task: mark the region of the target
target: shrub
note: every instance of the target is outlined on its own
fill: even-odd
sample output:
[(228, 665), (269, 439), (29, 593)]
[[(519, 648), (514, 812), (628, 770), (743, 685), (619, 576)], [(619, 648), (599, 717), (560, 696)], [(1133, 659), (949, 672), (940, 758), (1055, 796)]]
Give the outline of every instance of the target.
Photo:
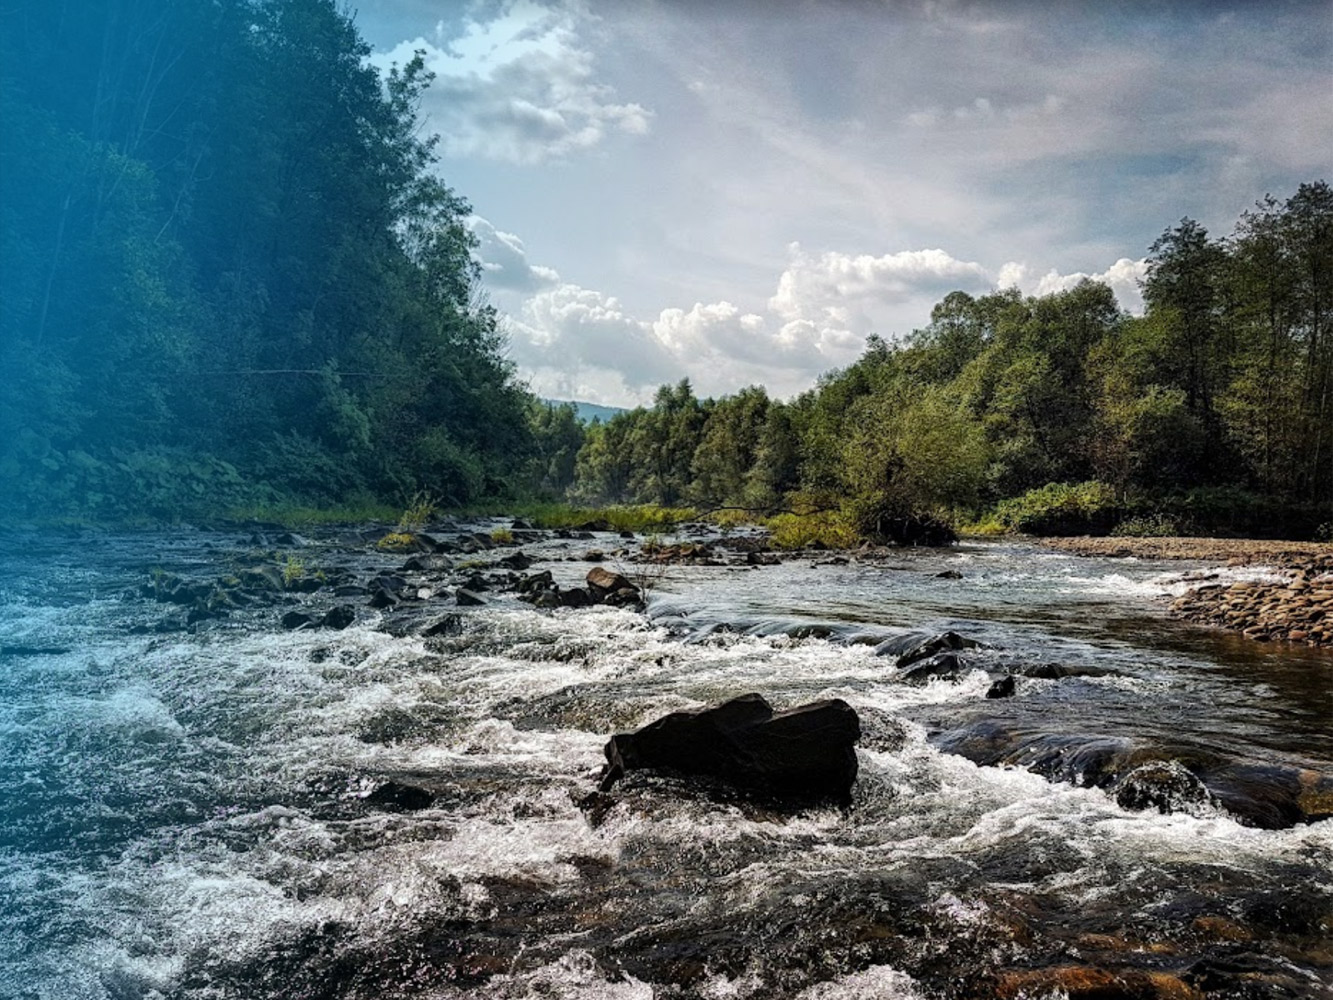
[(996, 518), (1011, 530), (1039, 536), (1088, 534), (1105, 535), (1121, 520), (1124, 512), (1110, 487), (1097, 480), (1076, 484), (1052, 483), (1001, 503), (996, 507)]
[(400, 531), (408, 533), (419, 531), (423, 529), (437, 508), (437, 500), (425, 491), (418, 491), (410, 499), (398, 522), (398, 527)]
[(391, 552), (401, 552), (408, 551), (415, 547), (416, 541), (414, 535), (408, 532), (396, 531), (384, 536), (377, 543), (376, 547), (382, 551)]
[(288, 554), (281, 559), (279, 564), (282, 574), (284, 585), (289, 588), (304, 577), (306, 572), (305, 565), (299, 557)]
[(1141, 516), (1133, 516), (1121, 521), (1111, 532), (1114, 537), (1174, 537), (1187, 534), (1176, 519), (1164, 514), (1158, 513)]
[(765, 524), (772, 532), (772, 542), (775, 547), (788, 550), (806, 548), (816, 544), (831, 548), (848, 548), (859, 540), (849, 516), (840, 511), (821, 511), (807, 514), (788, 513), (780, 514), (766, 520)]

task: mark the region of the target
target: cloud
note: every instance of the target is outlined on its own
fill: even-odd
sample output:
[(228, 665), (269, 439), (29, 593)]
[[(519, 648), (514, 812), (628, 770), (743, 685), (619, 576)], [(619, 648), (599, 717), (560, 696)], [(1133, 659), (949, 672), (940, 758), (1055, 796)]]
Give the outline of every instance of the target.
[[(722, 395), (752, 383), (764, 383), (774, 395), (787, 396), (808, 388), (821, 372), (850, 363), (863, 351), (866, 334), (879, 331), (890, 339), (924, 322), (933, 304), (954, 288), (980, 293), (1014, 285), (1029, 295), (1044, 295), (1074, 287), (1084, 278), (1105, 282), (1114, 290), (1122, 306), (1136, 312), (1143, 307), (1137, 282), (1145, 274), (1145, 261), (1122, 258), (1100, 273), (1040, 271), (1020, 262), (1007, 262), (993, 272), (978, 262), (961, 260), (940, 249), (908, 250), (876, 256), (829, 251), (811, 255), (792, 243), (775, 291), (762, 309), (747, 310), (728, 300), (662, 309), (654, 319), (638, 319), (614, 296), (566, 282), (549, 285), (526, 299), (509, 325), (512, 354), (540, 392), (617, 404), (647, 402), (656, 386), (688, 375), (701, 394)], [(522, 250), (518, 239), (510, 236), (499, 245)]]
[(1054, 268), (1038, 276), (1025, 264), (1017, 262), (1005, 263), (996, 276), (996, 287), (1016, 287), (1028, 295), (1041, 296), (1073, 288), (1081, 281), (1087, 279), (1106, 284), (1112, 289), (1121, 307), (1135, 314), (1142, 314), (1143, 301), (1139, 282), (1147, 275), (1147, 258), (1135, 260), (1122, 257), (1104, 271), (1097, 273), (1076, 272), (1063, 274)]
[(811, 256), (794, 243), (789, 246), (789, 263), (778, 279), (777, 290), (768, 302), (769, 309), (782, 320), (781, 338), (791, 352), (804, 344), (808, 356), (818, 355), (830, 363), (842, 363), (848, 351), (858, 349), (867, 334), (878, 329), (883, 331), (891, 316), (902, 315), (905, 307), (930, 301), (957, 287), (979, 292), (993, 286), (993, 278), (979, 263), (960, 260), (939, 249), (909, 250), (878, 256), (830, 251)]
[(427, 68), (437, 76), (423, 98), (423, 108), (446, 156), (487, 158), (530, 165), (597, 146), (611, 132), (638, 135), (648, 131), (653, 112), (637, 103), (618, 103), (614, 89), (597, 81), (592, 52), (579, 41), (579, 12), (563, 8), (549, 8), (524, 0), (509, 0), (488, 20), (467, 20), (453, 38), (444, 42), (445, 24), (436, 25), (437, 44), (420, 37), (371, 56), (371, 63), (382, 69), (407, 63), (416, 51), (423, 51)]
[(484, 283), (490, 288), (532, 293), (558, 285), (560, 276), (554, 269), (529, 263), (523, 242), (517, 235), (498, 230), (485, 218), (473, 215), (468, 221), (468, 228), (478, 239), (477, 256), (481, 263)]
[(617, 372), (628, 389), (639, 390), (678, 378), (684, 373), (678, 361), (654, 334), (652, 325), (629, 316), (615, 297), (568, 282), (534, 295), (523, 304), (520, 317), (510, 322), (511, 350), (516, 361), (537, 368), (552, 368), (575, 372), (591, 368)]

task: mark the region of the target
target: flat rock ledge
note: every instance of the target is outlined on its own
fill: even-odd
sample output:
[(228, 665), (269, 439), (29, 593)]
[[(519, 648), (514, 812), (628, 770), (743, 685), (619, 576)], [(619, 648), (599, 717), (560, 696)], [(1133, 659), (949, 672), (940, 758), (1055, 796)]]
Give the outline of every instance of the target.
[(1228, 585), (1214, 584), (1197, 587), (1172, 602), (1171, 609), (1176, 616), (1195, 622), (1221, 626), (1242, 632), (1246, 637), (1260, 641), (1284, 641), (1333, 648), (1333, 556), (1323, 556), (1295, 564), (1290, 580), (1271, 583), (1244, 581)]

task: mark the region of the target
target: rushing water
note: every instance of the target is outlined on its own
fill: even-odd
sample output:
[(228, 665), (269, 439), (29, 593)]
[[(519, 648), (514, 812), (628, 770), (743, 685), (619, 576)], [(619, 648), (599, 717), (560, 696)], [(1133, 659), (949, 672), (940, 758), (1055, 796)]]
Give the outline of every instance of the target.
[[(252, 545), (245, 535), (185, 531), (176, 537), (5, 538), (0, 567), (0, 995), (7, 1000), (127, 1000), (131, 998), (806, 997), (1047, 996), (1060, 981), (1076, 996), (1159, 996), (1280, 997), (1333, 997), (1333, 820), (1266, 829), (1214, 797), (1136, 812), (1062, 767), (982, 766), (955, 752), (993, 735), (1215, 763), (1230, 775), (1333, 774), (1333, 656), (1296, 647), (1262, 646), (1166, 619), (1163, 596), (1181, 591), (1192, 565), (1076, 558), (1013, 544), (982, 544), (863, 563), (672, 568), (654, 584), (647, 615), (609, 608), (539, 611), (494, 592), (441, 637), (420, 638), (402, 615), (364, 608), (346, 631), (282, 631), (283, 606), (255, 607), (185, 629), (158, 631), (171, 609), (137, 596), (153, 568), (216, 578)], [(780, 707), (836, 695), (859, 710), (865, 731), (853, 807), (786, 814), (661, 776), (633, 775), (589, 809), (607, 734), (752, 690)], [(947, 629), (986, 643), (962, 676), (908, 685), (871, 643), (903, 632)], [(366, 574), (404, 561), (356, 546), (316, 543), (301, 551), (303, 562)], [(588, 541), (547, 540), (524, 548), (567, 585), (581, 580)], [(1082, 993), (1050, 971), (1076, 966), (1120, 974), (1120, 993)], [(392, 781), (429, 790), (430, 805), (412, 809), (376, 793)], [(985, 699), (994, 675), (1019, 674), (1014, 698)], [(284, 598), (322, 611), (336, 600), (318, 593)], [(1059, 663), (1067, 676), (1023, 676), (1026, 667)], [(453, 609), (429, 597), (421, 621)]]

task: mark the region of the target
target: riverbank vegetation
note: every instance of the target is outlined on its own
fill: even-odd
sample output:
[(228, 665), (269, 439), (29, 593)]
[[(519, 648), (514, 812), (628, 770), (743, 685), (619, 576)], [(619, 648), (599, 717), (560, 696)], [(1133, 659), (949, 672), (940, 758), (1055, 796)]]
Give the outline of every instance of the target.
[(72, 16), (66, 4), (21, 5), (0, 41), (0, 107), (8, 134), (0, 154), (0, 227), (5, 267), (4, 309), (0, 310), (0, 472), (8, 512), (22, 516), (66, 512), (105, 519), (190, 517), (245, 506), (367, 507), (427, 488), (455, 503), (504, 492), (539, 454), (528, 412), (534, 404), (505, 358), (495, 312), (484, 304), (464, 200), (438, 180), (432, 140), (424, 138), (416, 106), (431, 77), (418, 57), (384, 77), (364, 61), (370, 52), (348, 17), (327, 0), (265, 0), (243, 4), (184, 0), (170, 4), (107, 3)]
[(1285, 201), (1265, 197), (1220, 240), (1189, 218), (1166, 230), (1149, 250), (1142, 316), (1124, 313), (1108, 286), (1087, 280), (1067, 290), (1027, 298), (1012, 288), (977, 297), (954, 291), (935, 306), (928, 324), (896, 344), (872, 337), (862, 358), (786, 404), (755, 387), (721, 400), (698, 400), (685, 382), (660, 389), (652, 406), (631, 411), (592, 428), (577, 460), (572, 495), (586, 500), (731, 505), (773, 511), (793, 504), (842, 513), (861, 535), (874, 536), (895, 519), (922, 514), (981, 532), (1018, 531), (1039, 534), (1222, 534), (1309, 538), (1329, 536), (1333, 519), (1333, 191), (1323, 181), (1303, 185)]
[(1189, 532), (1317, 537), (1333, 523), (1333, 191), (1322, 180), (1258, 202), (1223, 239), (1184, 218), (1150, 247), (1142, 317), (1123, 312), (1108, 286), (1090, 281), (1041, 296), (947, 294), (922, 328), (897, 341), (871, 337), (861, 358), (788, 402), (753, 386), (721, 399), (698, 399), (688, 381), (661, 387), (651, 404), (584, 427), (573, 407), (538, 401), (514, 374), (496, 312), (486, 304), (465, 199), (444, 184), (416, 108), (431, 78), (420, 57), (381, 75), (349, 16), (328, 0), (265, 0), (244, 4), (183, 0), (169, 5), (109, 4), (74, 19), (58, 5), (24, 5), (0, 40), (0, 106), (9, 130), (0, 150), (0, 246), (6, 269), (0, 332), (0, 498), (9, 517), (117, 522), (268, 516), (292, 522), (365, 516), (388, 520), (423, 493), (447, 509), (525, 505), (552, 527), (599, 519), (621, 530), (659, 530), (690, 516), (762, 517), (790, 541), (940, 537), (951, 526), (986, 532), (1163, 534)]

